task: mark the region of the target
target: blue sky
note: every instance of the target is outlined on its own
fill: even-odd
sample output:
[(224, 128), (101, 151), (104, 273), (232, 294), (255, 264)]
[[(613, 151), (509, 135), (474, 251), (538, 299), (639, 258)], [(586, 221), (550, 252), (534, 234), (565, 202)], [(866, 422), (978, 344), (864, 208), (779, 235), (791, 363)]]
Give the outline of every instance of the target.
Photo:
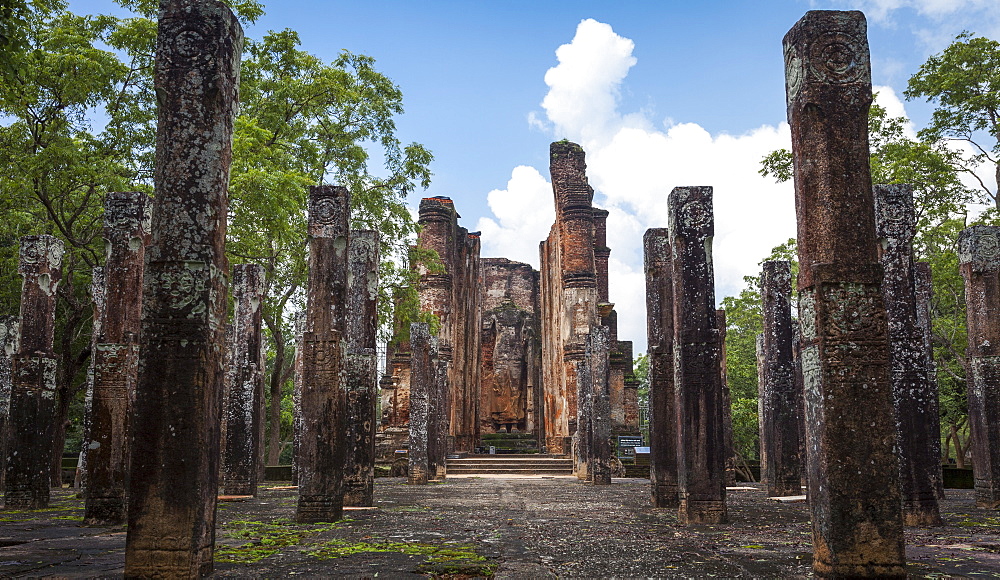
[[(406, 112), (396, 123), (402, 141), (424, 143), (435, 154), (432, 188), (413, 197), (442, 194), (454, 199), (465, 227), (483, 230), (483, 253), (538, 264), (537, 247), (552, 221), (552, 195), (548, 183), (548, 143), (565, 137), (582, 144), (586, 150), (596, 204), (610, 210), (611, 299), (618, 304), (622, 339), (635, 339), (637, 353), (645, 349), (641, 236), (646, 228), (666, 225), (666, 194), (677, 185), (713, 185), (716, 189), (716, 237), (714, 249), (718, 299), (740, 291), (743, 275), (754, 274), (770, 248), (795, 235), (791, 185), (776, 185), (756, 174), (758, 159), (770, 150), (787, 145), (781, 38), (808, 9), (863, 9), (868, 17), (874, 81), (891, 113), (909, 115), (916, 130), (924, 125), (932, 109), (926, 104), (900, 101), (907, 80), (930, 55), (941, 51), (962, 29), (1000, 39), (1000, 3), (996, 0), (773, 0), (625, 2), (565, 1), (533, 2), (265, 0), (267, 14), (246, 33), (256, 39), (269, 30), (290, 28), (300, 33), (303, 49), (331, 61), (341, 48), (375, 57), (378, 69), (402, 87)], [(109, 0), (70, 0), (71, 9), (83, 13), (109, 12), (117, 7)]]

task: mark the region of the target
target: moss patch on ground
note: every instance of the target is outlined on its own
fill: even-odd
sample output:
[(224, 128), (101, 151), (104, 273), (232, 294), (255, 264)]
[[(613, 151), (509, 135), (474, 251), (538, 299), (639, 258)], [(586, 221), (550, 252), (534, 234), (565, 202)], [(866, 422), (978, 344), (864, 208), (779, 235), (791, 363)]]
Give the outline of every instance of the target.
[(299, 524), (289, 519), (279, 519), (270, 521), (237, 520), (227, 523), (223, 531), (228, 537), (249, 539), (249, 542), (236, 546), (228, 546), (218, 547), (215, 552), (215, 561), (222, 563), (252, 564), (277, 553), (283, 548), (300, 544), (308, 537), (324, 531), (335, 529), (339, 523), (308, 524)]
[(329, 559), (345, 557), (362, 553), (393, 552), (423, 557), (424, 561), (419, 564), (415, 572), (437, 576), (450, 575), (489, 577), (493, 575), (497, 567), (496, 563), (477, 553), (474, 546), (455, 543), (431, 544), (411, 542), (373, 541), (352, 542), (344, 540), (332, 540), (318, 544), (314, 547), (306, 550), (309, 555), (319, 559)]

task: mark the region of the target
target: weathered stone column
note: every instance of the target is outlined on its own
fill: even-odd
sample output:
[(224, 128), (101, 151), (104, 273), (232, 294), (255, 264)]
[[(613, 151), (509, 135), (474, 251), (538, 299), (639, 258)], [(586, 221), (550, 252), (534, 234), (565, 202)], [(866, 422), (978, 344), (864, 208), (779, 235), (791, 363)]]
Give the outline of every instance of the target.
[(727, 326), (726, 311), (722, 309), (716, 309), (716, 316), (717, 326), (719, 333), (720, 357), (720, 382), (722, 391), (723, 435), (723, 442), (725, 454), (725, 482), (727, 486), (736, 484), (736, 457), (733, 439), (731, 397), (728, 381), (727, 354), (726, 346)]
[(379, 245), (377, 232), (368, 230), (352, 231), (348, 251), (348, 285), (346, 333), (347, 343), (347, 450), (344, 479), (344, 506), (373, 506), (377, 388), (377, 362), (376, 358)]
[(678, 449), (679, 521), (684, 524), (717, 524), (726, 522), (725, 487), (725, 453), (722, 423), (723, 417), (719, 359), (720, 355), (719, 334), (716, 323), (713, 263), (710, 251), (714, 229), (711, 187), (677, 187), (672, 190), (668, 199), (668, 221), (672, 244), (672, 269), (674, 321), (674, 379), (678, 420)]
[(450, 411), (449, 390), (449, 371), (450, 363), (438, 355), (434, 360), (434, 372), (432, 390), (433, 395), (429, 399), (429, 418), (428, 471), (432, 479), (442, 482), (446, 477), (446, 461), (448, 450), (449, 420)]
[[(93, 407), (96, 358), (92, 353), (96, 353), (101, 333), (101, 327), (104, 316), (106, 300), (104, 267), (98, 266), (92, 269), (90, 292), (93, 316), (91, 340), (90, 345), (92, 354), (89, 359), (84, 399), (84, 413), (81, 445), (74, 482), (74, 486), (78, 491), (78, 497), (86, 499), (87, 475), (87, 458), (89, 454), (91, 441), (92, 411)], [(137, 371), (137, 359), (134, 371)], [(141, 309), (141, 293), (139, 296)], [(141, 288), (141, 278), (139, 284)]]
[(63, 242), (55, 237), (43, 235), (21, 237), (19, 272), (23, 278), (20, 310), (19, 347), (12, 359), (12, 387), (11, 391), (5, 489), (5, 504), (8, 509), (38, 509), (48, 507), (50, 485), (49, 474), (55, 405), (56, 358), (53, 349), (55, 320), (56, 290), (61, 277), (61, 265), (64, 248)]
[(613, 455), (611, 440), (611, 411), (609, 375), (610, 330), (605, 326), (597, 326), (592, 329), (586, 340), (587, 348), (587, 358), (590, 362), (591, 397), (588, 421), (589, 440), (588, 478), (594, 485), (611, 485), (611, 460)]
[(1000, 309), (1000, 227), (977, 225), (963, 230), (959, 237), (960, 272), (965, 280), (965, 293), (967, 312), (968, 348), (966, 355), (968, 360), (967, 392), (972, 443), (972, 460), (974, 468), (976, 506), (994, 509), (1000, 507), (1000, 317), (996, 316)]
[(233, 124), (236, 113), (243, 34), (235, 15), (223, 3), (213, 0), (161, 0), (155, 63), (155, 88), (159, 105), (154, 183), (156, 191), (151, 229), (152, 238), (146, 253), (139, 374), (133, 419), (125, 577), (205, 575), (212, 570), (219, 463), (221, 395), (224, 385), (224, 341), (227, 261), (224, 253)]
[(814, 543), (814, 572), (823, 577), (874, 576), (899, 577), (905, 575), (902, 524), (891, 388), (889, 383), (886, 317), (881, 291), (882, 271), (877, 255), (866, 118), (872, 98), (870, 63), (864, 15), (860, 12), (810, 11), (789, 31), (784, 40), (788, 121), (791, 127), (798, 234), (799, 280), (799, 319), (802, 326), (802, 360), (806, 397), (809, 491)]
[(583, 359), (575, 365), (577, 413), (576, 418), (576, 431), (573, 436), (573, 462), (575, 475), (582, 481), (592, 480), (592, 476), (590, 462), (592, 458), (591, 444), (592, 440), (591, 419), (593, 411), (594, 380), (592, 374), (592, 366), (597, 363), (588, 357), (585, 349)]
[(789, 261), (765, 261), (761, 279), (763, 333), (761, 403), (762, 412), (760, 419), (762, 457), (768, 458), (762, 465), (762, 480), (766, 481), (766, 493), (771, 496), (801, 495), (798, 425), (792, 346), (791, 289), (791, 267)]
[(429, 394), (433, 388), (437, 371), (435, 359), (436, 339), (431, 336), (427, 323), (411, 323), (410, 338), (411, 365), (410, 370), (409, 419), (408, 484), (426, 484), (432, 475), (429, 471), (428, 445), (430, 416), (429, 409)]
[(11, 372), (12, 358), (17, 349), (19, 320), (17, 316), (0, 316), (0, 488), (4, 488), (5, 484), (7, 449), (10, 427), (9, 419), (12, 388), (12, 377)]
[[(917, 325), (922, 336), (924, 357), (927, 367), (927, 376), (934, 392), (938, 392), (936, 365), (934, 358), (931, 307), (933, 292), (931, 265), (926, 262), (915, 262), (914, 267), (914, 277), (917, 317)], [(943, 477), (941, 461), (941, 443), (939, 436), (930, 443), (932, 449), (930, 453), (936, 458), (936, 468), (934, 472), (935, 495), (939, 500), (944, 498)], [(931, 433), (940, 433), (939, 401), (936, 395), (933, 402), (934, 411), (928, 419), (931, 425), (927, 426)]]
[(677, 427), (676, 402), (674, 393), (673, 350), (673, 294), (671, 248), (669, 232), (666, 228), (652, 228), (644, 233), (644, 258), (646, 282), (647, 331), (649, 359), (650, 469), (653, 508), (673, 508), (679, 505), (677, 482)]
[(145, 247), (149, 240), (151, 199), (143, 192), (110, 192), (106, 196), (103, 235), (107, 250), (103, 273), (102, 304), (94, 291), (95, 316), (100, 309), (100, 318), (95, 325), (96, 339), (92, 356), (93, 370), (92, 394), (90, 398), (86, 458), (86, 508), (83, 521), (88, 525), (111, 526), (125, 524), (127, 514), (126, 487), (129, 469), (129, 429), (138, 373), (142, 304), (142, 291)]
[(345, 355), (346, 305), (348, 290), (348, 266), (350, 199), (348, 189), (338, 186), (310, 187), (309, 202), (309, 273), (305, 330), (303, 334), (301, 405), (302, 418), (298, 452), (298, 479), (299, 493), (296, 518), (299, 523), (336, 521), (342, 518), (344, 464), (346, 456), (346, 424)]
[(916, 232), (916, 221), (912, 185), (875, 185), (873, 189), (880, 260), (884, 269), (883, 290), (888, 325), (890, 374), (894, 405), (904, 524), (914, 526), (932, 526), (941, 524), (936, 491), (941, 468), (940, 453), (940, 437), (938, 417), (938, 395), (936, 385), (930, 379), (923, 332), (918, 319), (912, 240)]
[(222, 448), (222, 493), (228, 495), (256, 495), (259, 478), (259, 461), (263, 454), (264, 408), (264, 355), (262, 347), (262, 304), (265, 281), (263, 268), (256, 264), (240, 264), (233, 268), (232, 292), (235, 304), (231, 337), (229, 344), (230, 367), (227, 371), (227, 399), (224, 403), (225, 436)]

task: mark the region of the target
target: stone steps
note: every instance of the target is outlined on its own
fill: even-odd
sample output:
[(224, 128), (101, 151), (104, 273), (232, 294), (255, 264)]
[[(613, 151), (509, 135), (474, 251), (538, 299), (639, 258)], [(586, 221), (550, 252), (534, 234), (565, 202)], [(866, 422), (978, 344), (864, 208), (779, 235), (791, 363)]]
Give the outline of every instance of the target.
[(506, 455), (480, 455), (447, 460), (447, 474), (452, 475), (483, 474), (542, 475), (572, 475), (573, 471), (572, 460), (561, 456), (552, 456), (538, 455), (528, 456)]

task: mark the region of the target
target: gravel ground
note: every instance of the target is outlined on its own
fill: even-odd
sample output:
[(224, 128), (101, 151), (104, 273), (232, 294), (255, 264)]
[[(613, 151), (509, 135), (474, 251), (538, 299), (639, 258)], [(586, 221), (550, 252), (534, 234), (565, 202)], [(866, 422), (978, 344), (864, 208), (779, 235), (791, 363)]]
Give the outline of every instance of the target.
[[(807, 504), (771, 501), (754, 485), (728, 493), (729, 525), (679, 527), (674, 511), (649, 508), (649, 479), (615, 479), (611, 486), (590, 487), (571, 477), (455, 477), (441, 483), (409, 487), (402, 478), (377, 479), (375, 509), (349, 509), (343, 522), (320, 525), (293, 524), (295, 489), (265, 488), (256, 500), (220, 502), (215, 577), (312, 577), (403, 578), (425, 576), (460, 578), (665, 577), (789, 578), (810, 576), (811, 547)], [(125, 530), (81, 527), (82, 503), (67, 490), (54, 491), (51, 509), (32, 512), (0, 511), (0, 577), (115, 577), (123, 573)], [(1000, 577), (1000, 513), (974, 508), (971, 490), (949, 490), (943, 503), (944, 527), (907, 529), (907, 556), (912, 577)]]

